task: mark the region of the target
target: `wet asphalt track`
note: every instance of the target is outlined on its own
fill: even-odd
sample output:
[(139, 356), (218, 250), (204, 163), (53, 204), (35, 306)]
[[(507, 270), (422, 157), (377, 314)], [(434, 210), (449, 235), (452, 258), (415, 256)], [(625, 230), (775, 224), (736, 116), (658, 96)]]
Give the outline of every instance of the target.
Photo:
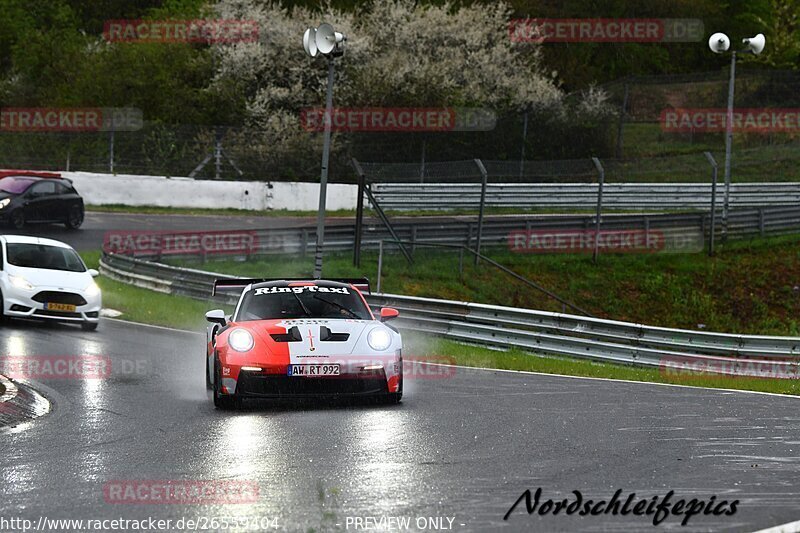
[[(308, 217), (277, 217), (255, 216), (192, 215), (110, 213), (86, 211), (84, 223), (79, 230), (70, 230), (59, 224), (30, 225), (18, 231), (7, 226), (0, 228), (0, 233), (29, 235), (55, 239), (68, 243), (79, 251), (100, 249), (103, 243), (105, 233), (109, 231), (204, 231), (258, 229), (309, 226), (315, 225), (315, 219)], [(352, 220), (332, 218), (328, 224), (348, 223), (352, 225)]]
[[(17, 430), (0, 430), (0, 517), (47, 518), (193, 518), (217, 516), (277, 517), (283, 531), (366, 531), (347, 527), (347, 517), (366, 516), (453, 517), (453, 531), (485, 531), (503, 527), (508, 531), (654, 531), (649, 518), (609, 516), (582, 518), (528, 516), (521, 507), (504, 523), (502, 517), (524, 489), (541, 487), (548, 497), (581, 489), (585, 497), (609, 499), (617, 488), (646, 498), (675, 489), (679, 496), (741, 500), (736, 516), (694, 517), (684, 529), (671, 517), (657, 528), (664, 531), (749, 531), (800, 519), (798, 476), (800, 464), (800, 400), (762, 395), (501, 372), (457, 370), (453, 376), (434, 379), (406, 379), (406, 397), (400, 406), (254, 403), (238, 414), (215, 411), (205, 390), (203, 374), (203, 336), (106, 320), (95, 334), (72, 327), (14, 322), (1, 328), (0, 353), (18, 356), (51, 355), (103, 355), (111, 358), (113, 371), (105, 380), (52, 379), (33, 383), (54, 403), (52, 413)], [(110, 480), (253, 480), (260, 490), (256, 503), (213, 505), (105, 503), (102, 486)]]

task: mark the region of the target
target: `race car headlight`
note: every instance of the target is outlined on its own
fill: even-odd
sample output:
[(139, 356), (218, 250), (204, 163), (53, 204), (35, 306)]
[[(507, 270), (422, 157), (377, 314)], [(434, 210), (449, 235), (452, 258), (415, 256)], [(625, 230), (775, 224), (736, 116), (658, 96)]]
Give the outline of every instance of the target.
[(84, 290), (87, 295), (91, 297), (99, 295), (101, 291), (98, 285), (93, 281), (84, 289)]
[(11, 199), (10, 198), (6, 198), (2, 200), (0, 200), (0, 209), (2, 209), (9, 205), (9, 204), (11, 201)]
[(392, 337), (387, 329), (383, 327), (378, 327), (371, 330), (368, 335), (367, 340), (371, 348), (377, 351), (384, 351), (390, 347), (392, 341)]
[(241, 352), (246, 352), (252, 349), (254, 345), (254, 340), (252, 335), (245, 329), (238, 328), (231, 331), (228, 337), (228, 344), (235, 350)]
[(9, 275), (8, 278), (12, 286), (19, 289), (28, 290), (32, 290), (33, 286), (24, 278), (20, 276)]

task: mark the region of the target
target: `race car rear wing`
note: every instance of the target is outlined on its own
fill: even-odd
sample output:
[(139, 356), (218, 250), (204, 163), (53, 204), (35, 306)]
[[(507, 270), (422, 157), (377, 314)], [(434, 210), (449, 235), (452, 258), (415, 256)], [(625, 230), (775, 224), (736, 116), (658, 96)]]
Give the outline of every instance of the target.
[(239, 279), (216, 279), (213, 287), (212, 296), (222, 291), (240, 291), (248, 285), (266, 282), (275, 282), (284, 281), (290, 283), (314, 283), (318, 281), (329, 281), (349, 284), (352, 285), (361, 292), (371, 293), (369, 278), (328, 278), (317, 280), (306, 278), (241, 278)]

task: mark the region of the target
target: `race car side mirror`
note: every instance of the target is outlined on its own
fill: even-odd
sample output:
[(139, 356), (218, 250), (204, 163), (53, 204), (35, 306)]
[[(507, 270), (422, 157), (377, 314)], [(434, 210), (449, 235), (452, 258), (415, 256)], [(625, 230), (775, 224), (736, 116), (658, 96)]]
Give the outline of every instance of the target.
[(399, 316), (399, 312), (393, 308), (385, 307), (380, 309), (380, 321), (386, 321), (395, 318)]
[(213, 323), (217, 323), (224, 326), (226, 324), (226, 320), (225, 316), (224, 311), (220, 309), (215, 309), (217, 310), (212, 310), (206, 313), (206, 321)]
[(88, 269), (88, 272), (92, 278), (97, 277), (101, 274), (95, 269)]

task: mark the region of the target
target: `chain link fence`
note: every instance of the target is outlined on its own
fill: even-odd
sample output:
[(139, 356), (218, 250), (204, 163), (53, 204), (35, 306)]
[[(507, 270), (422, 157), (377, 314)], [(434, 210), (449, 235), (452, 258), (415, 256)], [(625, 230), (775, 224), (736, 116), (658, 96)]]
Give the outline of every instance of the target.
[[(561, 116), (553, 110), (498, 114), (493, 130), (483, 131), (397, 132), (334, 132), (329, 179), (335, 182), (354, 182), (350, 159), (387, 163), (386, 178), (427, 181), (451, 179), (453, 161), (485, 160), (490, 174), (507, 180), (584, 182), (592, 176), (590, 155), (604, 159), (609, 182), (697, 182), (709, 178), (701, 156), (707, 150), (722, 159), (725, 133), (718, 128), (697, 127), (691, 122), (670, 128), (665, 113), (678, 110), (720, 110), (726, 107), (728, 71), (710, 73), (626, 78), (601, 87), (606, 96), (605, 112), (587, 119), (571, 112)], [(319, 174), (322, 133), (302, 130), (299, 119), (270, 132), (241, 126), (176, 125), (145, 122), (139, 131), (66, 133), (0, 131), (0, 165), (4, 167), (198, 177), (212, 179), (317, 181)], [(780, 123), (771, 127), (746, 129), (734, 133), (732, 181), (800, 181), (800, 167), (795, 163), (800, 145), (800, 125)], [(800, 108), (800, 74), (795, 72), (748, 70), (744, 64), (737, 69), (735, 109), (797, 112)], [(581, 94), (567, 95), (565, 109), (577, 107)]]

